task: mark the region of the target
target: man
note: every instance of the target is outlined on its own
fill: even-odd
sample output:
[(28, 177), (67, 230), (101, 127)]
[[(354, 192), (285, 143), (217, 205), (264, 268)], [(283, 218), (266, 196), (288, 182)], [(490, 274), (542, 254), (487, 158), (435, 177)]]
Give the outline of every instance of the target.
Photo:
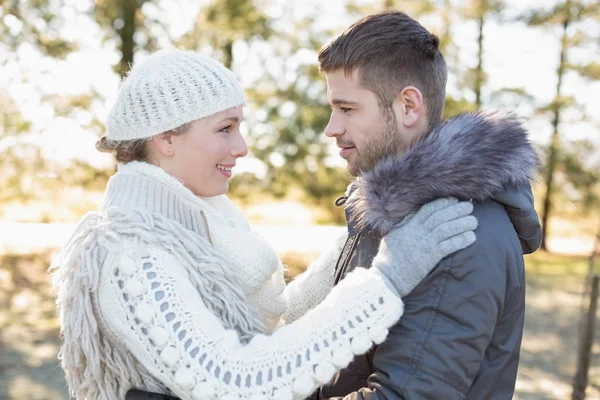
[(336, 283), (355, 267), (370, 264), (384, 234), (423, 204), (435, 198), (451, 196), (475, 201), (474, 214), (479, 221), (476, 244), (447, 258), (405, 298), (405, 313), (384, 342), (364, 356), (356, 357), (351, 365), (313, 395), (313, 399), (511, 399), (514, 391), (524, 319), (525, 283), (523, 255), (535, 251), (541, 242), (541, 232), (530, 188), (537, 166), (537, 157), (515, 116), (495, 112), (468, 114), (440, 123), (444, 103), (447, 71), (437, 38), (404, 13), (389, 11), (362, 18), (320, 50), (319, 65), (325, 76), (332, 113), (325, 133), (337, 143), (352, 175), (356, 177), (345, 197), (348, 237), (335, 268)]

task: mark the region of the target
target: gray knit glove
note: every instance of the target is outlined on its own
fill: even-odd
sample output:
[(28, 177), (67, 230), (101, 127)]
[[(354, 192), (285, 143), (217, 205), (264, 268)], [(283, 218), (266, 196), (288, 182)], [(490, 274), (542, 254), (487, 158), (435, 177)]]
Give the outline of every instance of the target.
[(401, 298), (411, 292), (422, 279), (445, 257), (472, 244), (476, 240), (474, 231), (477, 226), (477, 219), (471, 215), (474, 206), (469, 202), (459, 202), (455, 199), (446, 198), (433, 201), (425, 205), (415, 214), (408, 216), (382, 239), (378, 252), (373, 261), (372, 267), (380, 271), (396, 289)]

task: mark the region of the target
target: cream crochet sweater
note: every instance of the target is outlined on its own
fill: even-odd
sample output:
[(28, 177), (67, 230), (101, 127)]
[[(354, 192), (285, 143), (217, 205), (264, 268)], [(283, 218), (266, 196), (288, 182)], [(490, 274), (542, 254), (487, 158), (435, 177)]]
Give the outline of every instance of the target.
[(365, 353), (374, 343), (381, 343), (387, 335), (387, 329), (399, 319), (403, 309), (402, 301), (377, 271), (358, 268), (333, 289), (333, 269), (342, 239), (285, 288), (281, 265), (274, 252), (250, 227), (226, 196), (201, 200), (161, 169), (144, 163), (120, 164), (118, 174), (111, 178), (101, 212), (86, 217), (65, 249), (54, 276), (60, 289), (58, 299), (64, 341), (61, 357), (71, 391), (77, 398), (121, 400), (130, 387), (173, 394), (183, 399), (302, 399), (333, 377), (336, 371), (347, 366), (355, 354)]

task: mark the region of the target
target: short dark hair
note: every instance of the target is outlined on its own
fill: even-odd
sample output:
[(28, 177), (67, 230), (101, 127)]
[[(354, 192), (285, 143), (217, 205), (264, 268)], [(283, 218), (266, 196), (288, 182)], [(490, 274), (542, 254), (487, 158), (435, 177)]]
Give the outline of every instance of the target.
[(398, 93), (407, 86), (415, 86), (422, 92), (426, 109), (427, 122), (430, 129), (440, 121), (444, 105), (447, 76), (447, 69), (445, 60), (439, 49), (439, 38), (426, 30), (423, 26), (403, 12), (395, 11), (384, 11), (360, 19), (321, 49), (318, 56), (320, 71), (326, 73), (343, 68), (346, 74), (358, 68), (361, 86), (375, 93), (381, 106), (386, 110), (390, 108)]

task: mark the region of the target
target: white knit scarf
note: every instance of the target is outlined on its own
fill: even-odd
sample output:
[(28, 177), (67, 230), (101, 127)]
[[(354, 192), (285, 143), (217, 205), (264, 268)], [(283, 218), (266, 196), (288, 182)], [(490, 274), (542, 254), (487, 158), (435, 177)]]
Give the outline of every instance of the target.
[[(206, 306), (220, 318), (226, 328), (237, 330), (244, 342), (257, 333), (264, 333), (274, 328), (286, 306), (281, 296), (285, 286), (281, 264), (274, 250), (259, 236), (251, 231), (248, 223), (239, 210), (224, 196), (207, 199), (199, 199), (181, 183), (157, 167), (144, 163), (120, 164), (117, 173), (109, 181), (100, 213), (91, 213), (81, 221), (53, 267), (53, 277), (59, 290), (57, 302), (60, 309), (61, 328), (64, 341), (60, 356), (71, 391), (76, 398), (103, 399), (121, 399), (131, 387), (167, 393), (167, 389), (147, 372), (128, 351), (107, 334), (102, 321), (95, 309), (95, 296), (102, 263), (109, 251), (121, 251), (120, 243), (124, 237), (134, 238), (144, 244), (163, 246), (172, 252), (188, 270), (190, 278)], [(214, 261), (212, 268), (196, 269), (200, 259)]]

